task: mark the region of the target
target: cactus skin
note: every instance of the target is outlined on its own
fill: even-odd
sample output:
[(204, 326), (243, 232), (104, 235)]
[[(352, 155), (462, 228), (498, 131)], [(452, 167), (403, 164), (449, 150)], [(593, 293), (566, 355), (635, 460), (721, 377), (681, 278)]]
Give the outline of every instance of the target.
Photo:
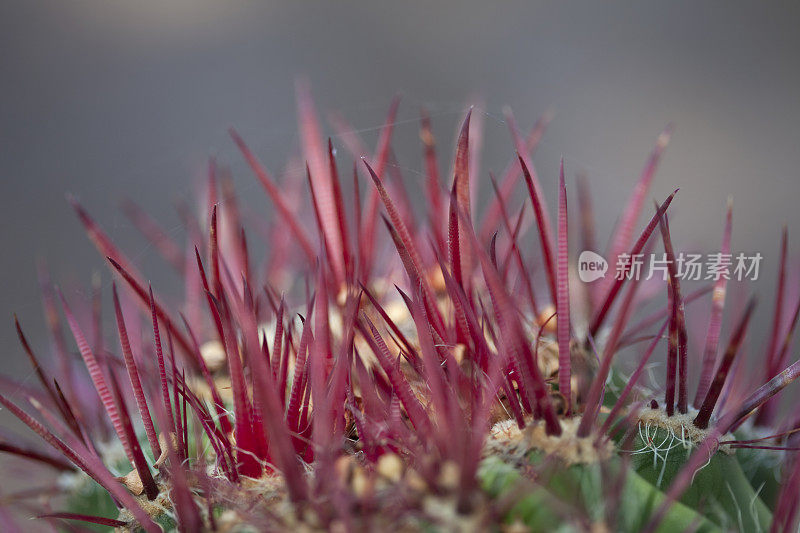
[[(744, 531), (763, 530), (768, 529), (772, 517), (770, 512), (744, 474), (736, 458), (723, 451), (718, 451), (711, 458), (707, 465), (698, 471), (691, 486), (685, 491), (680, 500), (684, 504), (696, 510), (702, 510), (710, 520), (727, 529), (736, 528)], [(633, 467), (641, 478), (661, 489), (670, 485), (683, 467), (693, 447), (684, 448), (680, 445), (670, 452), (661, 452), (658, 458), (654, 450), (637, 456), (632, 462)], [(666, 430), (660, 429), (653, 433), (654, 440), (668, 442), (671, 438)], [(638, 449), (645, 444), (638, 437), (634, 441), (634, 446)]]
[[(39, 383), (19, 394), (0, 388), (0, 401), (57, 453), (16, 439), (0, 438), (0, 450), (58, 471), (67, 498), (27, 502), (25, 511), (57, 527), (67, 522), (101, 530), (113, 527), (128, 531), (266, 530), (535, 531), (783, 531), (797, 528), (800, 469), (793, 437), (797, 417), (779, 421), (775, 397), (800, 374), (800, 364), (786, 365), (800, 302), (788, 302), (786, 230), (783, 237), (777, 301), (764, 384), (753, 392), (742, 386), (740, 356), (756, 301), (734, 319), (726, 346), (720, 336), (727, 284), (715, 282), (703, 357), (690, 357), (685, 309), (711, 289), (683, 294), (674, 264), (659, 296), (657, 313), (633, 323), (643, 299), (638, 280), (609, 279), (588, 286), (571, 277), (568, 178), (561, 161), (554, 227), (531, 156), (551, 117), (545, 116), (524, 137), (509, 110), (505, 113), (517, 153), (502, 175), (492, 178), (495, 197), (477, 203), (470, 195), (478, 176), (473, 164), (482, 114), (469, 110), (457, 137), (452, 176), (442, 179), (430, 117), (423, 111), (421, 126), (426, 181), (423, 201), (413, 203), (390, 151), (399, 101), (394, 99), (373, 153), (339, 116), (333, 124), (355, 162), (351, 181), (340, 176), (332, 140), (324, 143), (308, 87), (298, 86), (298, 107), (305, 171), (274, 178), (235, 130), (230, 135), (280, 216), (248, 233), (229, 177), (210, 161), (206, 202), (198, 220), (183, 212), (190, 242), (179, 245), (139, 208), (129, 203), (124, 211), (185, 281), (185, 302), (180, 306), (158, 294), (79, 203), (70, 199), (85, 229), (115, 275), (113, 298), (119, 346), (103, 339), (100, 289), (95, 291), (91, 314), (74, 313), (62, 295), (63, 312), (91, 376), (70, 357), (52, 284), (43, 276), (43, 299), (57, 359), (56, 374), (15, 324)], [(651, 182), (673, 129), (661, 133), (609, 242), (613, 257), (652, 251), (660, 241), (668, 257), (675, 257), (668, 215), (678, 191), (659, 202), (645, 225), (637, 230)], [(589, 186), (579, 181), (581, 242), (596, 243)], [(662, 389), (645, 388), (643, 376), (653, 353), (665, 353), (668, 370)], [(253, 235), (265, 235), (268, 259), (258, 266), (251, 251)], [(6, 497), (0, 503), (2, 530), (20, 530)], [(729, 202), (721, 250), (729, 254), (732, 206)], [(525, 236), (526, 209), (533, 210), (536, 237)], [(700, 383), (690, 408), (688, 382), (696, 374)], [(637, 369), (628, 376), (616, 365), (624, 357)]]

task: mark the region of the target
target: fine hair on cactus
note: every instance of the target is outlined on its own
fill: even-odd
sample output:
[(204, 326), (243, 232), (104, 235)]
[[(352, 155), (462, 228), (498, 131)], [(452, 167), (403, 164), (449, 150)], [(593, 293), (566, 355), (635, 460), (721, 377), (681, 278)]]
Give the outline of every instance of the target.
[[(796, 402), (800, 362), (793, 362), (792, 340), (800, 309), (783, 228), (775, 296), (750, 297), (746, 269), (731, 248), (734, 204), (720, 202), (721, 244), (707, 255), (717, 261), (697, 287), (687, 291), (685, 251), (674, 247), (669, 223), (683, 190), (651, 202), (651, 185), (674, 128), (669, 124), (658, 137), (637, 180), (600, 257), (589, 181), (571, 178), (570, 160), (561, 159), (557, 176), (538, 175), (532, 156), (553, 117), (547, 112), (526, 132), (520, 130), (510, 110), (504, 111), (512, 142), (503, 174), (488, 176), (491, 195), (478, 194), (479, 108), (465, 108), (453, 155), (438, 150), (433, 118), (423, 109), (419, 121), (423, 178), (420, 195), (409, 190), (391, 145), (400, 99), (392, 100), (373, 149), (337, 114), (331, 122), (338, 135), (326, 139), (308, 86), (300, 82), (296, 93), (303, 172), (272, 173), (237, 130), (229, 130), (232, 144), (264, 192), (270, 218), (241, 209), (225, 162), (210, 159), (197, 213), (181, 211), (188, 239), (179, 243), (138, 205), (126, 202), (123, 211), (182, 280), (183, 300), (148, 279), (76, 197), (67, 198), (112, 275), (109, 307), (98, 284), (88, 305), (54, 285), (44, 268), (39, 275), (50, 343), (27, 337), (21, 318), (13, 321), (37, 383), (1, 380), (0, 404), (31, 431), (0, 435), (0, 451), (57, 474), (59, 491), (50, 498), (0, 498), (0, 530), (24, 531), (16, 509), (57, 529), (141, 531), (797, 531), (800, 487), (800, 417), (778, 403), (786, 395)], [(764, 347), (745, 351), (756, 314), (767, 308), (772, 325)], [(557, 204), (546, 203), (542, 182), (557, 183)], [(642, 258), (660, 266), (662, 275), (642, 275)], [(729, 298), (734, 281), (745, 298)], [(748, 370), (748, 357), (758, 362), (758, 375)], [(53, 345), (52, 358), (39, 353)]]

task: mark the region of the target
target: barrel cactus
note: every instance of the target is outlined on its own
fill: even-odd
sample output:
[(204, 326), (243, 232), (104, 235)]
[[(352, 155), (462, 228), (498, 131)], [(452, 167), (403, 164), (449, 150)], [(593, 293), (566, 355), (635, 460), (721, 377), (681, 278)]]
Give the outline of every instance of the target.
[[(561, 160), (556, 206), (547, 206), (532, 157), (551, 117), (546, 115), (524, 136), (507, 110), (514, 155), (501, 176), (490, 176), (494, 195), (477, 199), (473, 111), (466, 112), (449, 174), (442, 174), (430, 117), (422, 112), (423, 184), (409, 193), (390, 146), (399, 102), (393, 101), (374, 152), (339, 118), (335, 140), (324, 141), (308, 89), (300, 86), (298, 101), (303, 167), (274, 177), (234, 129), (231, 138), (272, 204), (268, 220), (240, 208), (228, 174), (212, 160), (198, 217), (183, 211), (188, 243), (178, 243), (139, 207), (128, 203), (125, 212), (184, 281), (183, 301), (160, 295), (75, 198), (68, 198), (114, 277), (109, 313), (116, 334), (103, 335), (101, 290), (88, 311), (65, 298), (42, 272), (42, 293), (54, 354), (40, 359), (41, 343), (16, 328), (39, 385), (5, 383), (0, 402), (38, 437), (2, 436), (0, 450), (54, 472), (59, 494), (32, 499), (31, 492), (3, 495), (0, 519), (4, 531), (23, 530), (19, 509), (47, 527), (161, 531), (583, 531), (797, 531), (800, 470), (795, 436), (800, 418), (780, 407), (777, 395), (800, 374), (800, 362), (791, 363), (791, 342), (800, 307), (788, 277), (787, 236), (784, 230), (769, 344), (750, 353), (763, 371), (749, 376), (743, 348), (756, 310), (755, 298), (738, 308), (726, 301), (730, 272), (718, 271), (693, 292), (682, 290), (682, 254), (673, 247), (669, 224), (670, 206), (681, 198), (678, 190), (648, 210), (649, 190), (672, 128), (661, 133), (610, 239), (605, 256), (613, 268), (589, 282), (578, 278), (577, 249), (597, 250), (588, 182), (577, 180), (577, 209), (568, 201), (565, 162)], [(664, 266), (663, 279), (636, 276), (634, 258), (657, 252)], [(711, 253), (731, 258), (732, 205), (729, 201), (720, 248)], [(686, 320), (686, 308), (710, 300), (709, 315), (699, 326)], [(334, 145), (353, 155), (352, 172), (341, 172)], [(264, 241), (265, 259), (257, 263), (252, 244), (256, 235)], [(700, 353), (690, 353), (692, 330), (702, 330)]]

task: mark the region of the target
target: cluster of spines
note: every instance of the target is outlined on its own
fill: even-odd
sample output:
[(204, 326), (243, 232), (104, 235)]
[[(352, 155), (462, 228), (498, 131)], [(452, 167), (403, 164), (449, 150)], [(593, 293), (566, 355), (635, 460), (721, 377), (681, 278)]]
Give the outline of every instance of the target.
[[(685, 304), (705, 293), (682, 297), (666, 214), (675, 193), (662, 202), (635, 242), (632, 236), (672, 127), (660, 136), (611, 240), (609, 259), (649, 250), (658, 227), (669, 262), (668, 305), (651, 319), (627, 329), (639, 284), (632, 281), (614, 314), (628, 272), (588, 287), (590, 314), (585, 338), (578, 338), (571, 323), (567, 193), (563, 159), (559, 171), (556, 235), (530, 155), (550, 118), (543, 117), (524, 140), (510, 112), (505, 113), (517, 154), (498, 181), (491, 176), (495, 194), (479, 224), (473, 212), (471, 189), (476, 177), (470, 158), (470, 110), (459, 133), (449, 195), (442, 185), (429, 117), (422, 117), (427, 226), (415, 219), (403, 182), (391, 173), (391, 138), (399, 101), (393, 101), (373, 158), (341, 119), (335, 120), (345, 145), (362, 161), (353, 168), (352, 214), (349, 218), (331, 140), (324, 144), (309, 93), (301, 86), (298, 109), (317, 244), (296, 207), (235, 130), (230, 134), (280, 215), (280, 225), (304, 258), (279, 258), (278, 267), (314, 278), (314, 292), (308, 291), (297, 343), (284, 298), (272, 287), (258, 288), (238, 207), (227, 181), (223, 181), (222, 225), (219, 218), (216, 162), (209, 163), (208, 240), (199, 246), (200, 223), (186, 221), (197, 245), (187, 254), (134, 205), (124, 209), (170, 263), (186, 277), (188, 309), (178, 322), (157, 298), (130, 261), (75, 200), (71, 200), (90, 238), (152, 320), (153, 348), (131, 341), (116, 286), (112, 292), (122, 360), (104, 349), (96, 312), (94, 350), (64, 298), (62, 308), (101, 404), (149, 501), (168, 491), (180, 527), (190, 530), (215, 520), (211, 509), (199, 510), (195, 496), (203, 492), (210, 507), (215, 476), (206, 476), (202, 457), (190, 455), (188, 427), (199, 428), (214, 451), (216, 473), (231, 484), (280, 472), (293, 505), (313, 508), (323, 523), (354, 520), (354, 496), (339, 488), (334, 466), (350, 434), (346, 422), (350, 416), (363, 454), (371, 465), (385, 452), (402, 453), (435, 491), (441, 465), (449, 462), (459, 467), (458, 510), (468, 512), (474, 505), (477, 469), (498, 393), (519, 426), (542, 423), (548, 436), (560, 436), (564, 418), (579, 417), (578, 438), (608, 439), (616, 422), (635, 426), (635, 416), (624, 412), (632, 391), (665, 329), (669, 333), (664, 408), (668, 416), (688, 413), (688, 366)], [(84, 398), (78, 392), (49, 287), (44, 301), (60, 357), (62, 382), (50, 379), (16, 325), (45, 394), (31, 393), (29, 402), (47, 422), (46, 426), (1, 395), (2, 404), (105, 489), (146, 531), (157, 528), (138, 500), (110, 474), (92, 440)], [(702, 446), (709, 447), (757, 410), (756, 424), (771, 425), (776, 417), (773, 396), (800, 374), (798, 363), (783, 370), (800, 303), (782, 336), (787, 240), (784, 231), (775, 319), (768, 352), (767, 383), (717, 419)], [(722, 278), (713, 287), (712, 309), (695, 403), (697, 428), (708, 428), (755, 306), (751, 300), (716, 365), (726, 284)], [(381, 215), (410, 284), (398, 291), (417, 336), (410, 339), (383, 308), (374, 281), (386, 281), (392, 270), (383, 271), (375, 233)], [(525, 211), (510, 217), (509, 198), (521, 176), (531, 201), (545, 280), (554, 311), (546, 317), (520, 243)], [(635, 334), (663, 321), (631, 379), (601, 424), (600, 414), (614, 357), (622, 347), (637, 341)], [(579, 402), (573, 389), (572, 345), (594, 351), (594, 341), (606, 326), (610, 330), (599, 354), (599, 367)], [(233, 402), (230, 412), (203, 357), (199, 338), (217, 339), (225, 352)], [(558, 355), (557, 379), (542, 375), (538, 361), (540, 336), (553, 318)], [(582, 243), (595, 243), (588, 186), (579, 187)], [(158, 474), (145, 458), (127, 406), (125, 390), (133, 397)], [(9, 442), (2, 449), (62, 469), (69, 468), (62, 460)], [(692, 480), (694, 457), (668, 493), (669, 502)], [(198, 373), (210, 390), (210, 403), (193, 392), (190, 378)], [(379, 317), (409, 368), (398, 362), (374, 318)], [(782, 494), (775, 520), (793, 520), (795, 511)], [(271, 345), (258, 328), (267, 316), (277, 324)], [(364, 364), (357, 339), (374, 352), (378, 369)], [(521, 278), (523, 298), (515, 298), (506, 281), (515, 273)], [(731, 211), (729, 206), (721, 252), (730, 251)], [(360, 177), (365, 171), (372, 183), (362, 205)], [(444, 290), (435, 290), (430, 272), (439, 270)], [(196, 316), (201, 305), (207, 307), (210, 329)], [(763, 446), (755, 441), (729, 441), (734, 448)], [(84, 520), (120, 526), (117, 520), (82, 516)], [(331, 331), (331, 313), (340, 314), (339, 331)], [(498, 224), (507, 241), (504, 255), (498, 244)], [(796, 468), (787, 477), (787, 487), (799, 484)], [(442, 293), (453, 311), (451, 319), (442, 311)], [(49, 518), (82, 518), (68, 513), (48, 513)], [(122, 387), (117, 376), (124, 370), (131, 388)], [(454, 352), (457, 345), (465, 346), (460, 362)], [(422, 384), (424, 395), (414, 390), (413, 379)], [(305, 465), (313, 465), (315, 475), (309, 480)]]

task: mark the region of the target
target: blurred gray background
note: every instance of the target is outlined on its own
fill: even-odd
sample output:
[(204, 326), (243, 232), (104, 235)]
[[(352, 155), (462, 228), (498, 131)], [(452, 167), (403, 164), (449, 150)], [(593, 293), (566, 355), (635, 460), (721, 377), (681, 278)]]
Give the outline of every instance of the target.
[[(800, 20), (797, 9), (766, 9), (766, 4), (733, 2), (540, 3), (482, 2), (286, 2), (159, 0), (3, 0), (0, 6), (0, 341), (3, 372), (23, 373), (24, 356), (15, 339), (11, 316), (16, 311), (41, 352), (46, 348), (35, 274), (36, 259), (47, 261), (55, 279), (75, 298), (97, 270), (107, 283), (109, 274), (63, 198), (72, 191), (163, 292), (175, 281), (118, 209), (124, 195), (140, 203), (176, 236), (183, 231), (172, 207), (177, 199), (193, 199), (208, 154), (231, 166), (240, 189), (257, 206), (269, 206), (226, 134), (227, 126), (236, 126), (270, 168), (277, 172), (297, 149), (293, 88), (296, 75), (308, 77), (320, 110), (339, 110), (373, 143), (391, 97), (399, 91), (403, 97), (395, 145), (407, 179), (416, 181), (421, 164), (416, 117), (421, 104), (430, 108), (445, 160), (452, 152), (452, 136), (471, 98), (481, 97), (486, 141), (482, 170), (501, 170), (513, 152), (501, 110), (508, 103), (525, 129), (547, 108), (557, 114), (535, 158), (547, 196), (554, 201), (558, 159), (564, 154), (573, 193), (575, 172), (585, 171), (590, 177), (603, 243), (660, 130), (671, 120), (677, 128), (651, 193), (662, 200), (674, 187), (682, 187), (672, 211), (673, 236), (680, 246), (718, 247), (727, 195), (735, 197), (734, 249), (765, 254), (765, 290), (775, 273), (780, 226), (788, 222), (792, 246), (797, 245), (800, 152), (797, 131), (800, 120)], [(764, 317), (772, 295), (764, 297)]]

